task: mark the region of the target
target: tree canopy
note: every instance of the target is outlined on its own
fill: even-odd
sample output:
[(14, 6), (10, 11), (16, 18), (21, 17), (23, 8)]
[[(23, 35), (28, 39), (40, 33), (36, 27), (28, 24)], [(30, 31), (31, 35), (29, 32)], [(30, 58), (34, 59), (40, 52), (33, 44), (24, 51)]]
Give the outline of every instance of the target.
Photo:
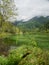
[(0, 3), (0, 13), (3, 17), (5, 21), (6, 20), (13, 16), (15, 16), (16, 12), (15, 13), (16, 6), (15, 8), (14, 0), (1, 0)]

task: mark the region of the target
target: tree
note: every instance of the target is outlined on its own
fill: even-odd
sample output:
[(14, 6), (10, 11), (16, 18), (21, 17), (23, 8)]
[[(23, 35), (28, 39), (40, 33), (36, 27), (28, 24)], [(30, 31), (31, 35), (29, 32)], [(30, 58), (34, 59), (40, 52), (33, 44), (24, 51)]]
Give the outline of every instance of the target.
[[(16, 12), (16, 7), (14, 1), (15, 0), (0, 0), (0, 33), (2, 29), (3, 30), (9, 32), (14, 32), (12, 31), (16, 29), (13, 28), (15, 28), (12, 24), (7, 21), (10, 21), (10, 18), (16, 16), (17, 16), (15, 10)], [(5, 22), (6, 21), (8, 22)]]
[(14, 4), (14, 0), (1, 0), (0, 3), (0, 12), (4, 19), (4, 20), (8, 20), (10, 17), (15, 16), (16, 13), (15, 10), (16, 9)]
[(49, 21), (47, 21), (44, 25), (45, 30), (47, 31), (49, 28)]

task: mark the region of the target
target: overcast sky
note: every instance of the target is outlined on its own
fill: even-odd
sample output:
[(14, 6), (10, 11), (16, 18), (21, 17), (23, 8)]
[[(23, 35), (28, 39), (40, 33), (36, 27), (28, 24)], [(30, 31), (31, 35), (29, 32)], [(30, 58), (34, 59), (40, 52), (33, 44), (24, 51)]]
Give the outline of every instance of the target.
[(47, 0), (15, 0), (15, 4), (16, 4), (18, 11), (17, 9), (18, 15), (18, 17), (16, 18), (20, 19), (18, 20), (23, 19), (27, 20), (35, 16), (41, 15), (46, 16), (48, 16), (49, 14), (49, 1)]

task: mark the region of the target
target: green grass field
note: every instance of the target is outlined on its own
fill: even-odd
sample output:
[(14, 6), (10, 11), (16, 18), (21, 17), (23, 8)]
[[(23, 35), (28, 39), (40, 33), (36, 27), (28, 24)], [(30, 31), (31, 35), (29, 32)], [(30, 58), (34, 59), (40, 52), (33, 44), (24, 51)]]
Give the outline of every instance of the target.
[(40, 33), (35, 32), (37, 33), (27, 34), (21, 34), (13, 36), (12, 36), (9, 38), (15, 40), (17, 46), (24, 45), (36, 45), (34, 46), (38, 45), (37, 46), (42, 48), (45, 49), (49, 49), (49, 33), (45, 33), (39, 32)]
[[(3, 53), (3, 56), (2, 55), (0, 56), (0, 65), (49, 65), (49, 33), (36, 32), (36, 33), (27, 33), (27, 34), (16, 34), (16, 35), (11, 35), (4, 38), (4, 37), (2, 41), (4, 41), (2, 43), (4, 42), (3, 46), (1, 45), (2, 47), (1, 48), (4, 47), (3, 50), (5, 49), (5, 50), (8, 49), (9, 47), (8, 47), (8, 44), (10, 47), (11, 45), (13, 46), (14, 45), (15, 48), (12, 49), (9, 49), (9, 51), (7, 50), (7, 52), (5, 51), (5, 53)], [(5, 55), (5, 53), (8, 55), (5, 57), (4, 55)], [(4, 44), (7, 44), (4, 46)], [(8, 52), (8, 54), (7, 53)]]

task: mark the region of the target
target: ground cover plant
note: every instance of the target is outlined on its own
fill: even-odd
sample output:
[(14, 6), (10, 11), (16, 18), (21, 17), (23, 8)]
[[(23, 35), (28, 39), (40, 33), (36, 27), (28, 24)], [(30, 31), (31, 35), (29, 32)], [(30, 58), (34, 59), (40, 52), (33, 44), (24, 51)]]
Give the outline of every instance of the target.
[(49, 52), (41, 50), (43, 49), (36, 47), (29, 46), (23, 45), (15, 49), (11, 50), (9, 50), (9, 55), (7, 57), (3, 56), (0, 56), (0, 65), (49, 65)]

